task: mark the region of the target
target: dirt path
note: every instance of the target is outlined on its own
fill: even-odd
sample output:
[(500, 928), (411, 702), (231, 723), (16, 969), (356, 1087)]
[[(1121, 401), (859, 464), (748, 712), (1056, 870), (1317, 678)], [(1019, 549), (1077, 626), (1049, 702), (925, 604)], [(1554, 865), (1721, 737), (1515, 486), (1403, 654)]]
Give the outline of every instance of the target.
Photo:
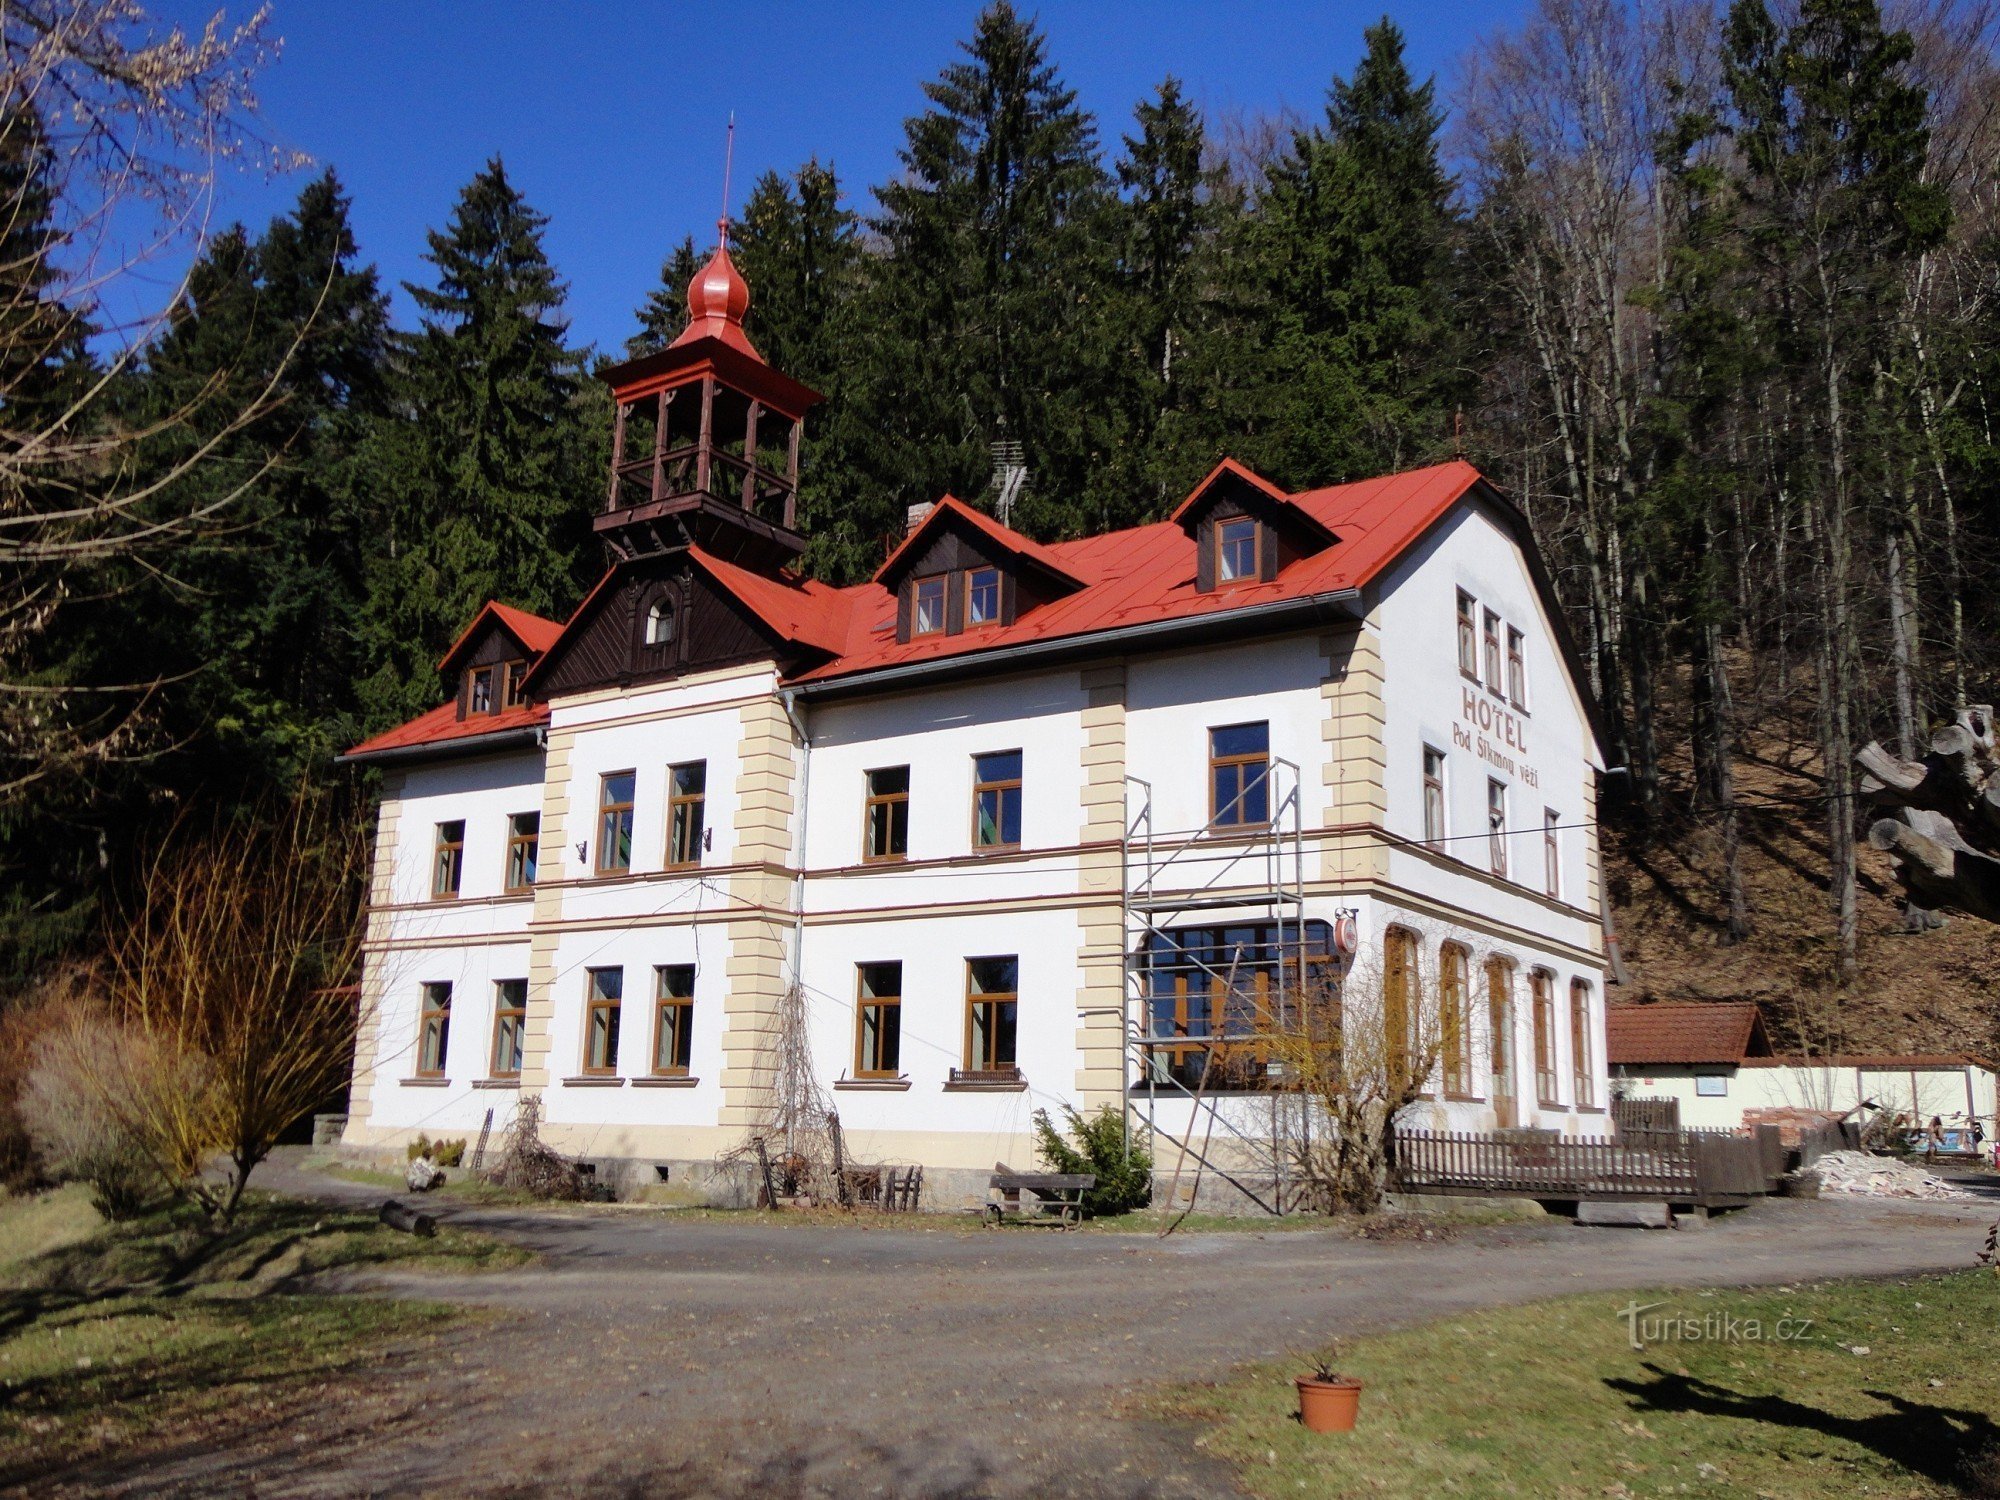
[[(1191, 1446), (1192, 1433), (1114, 1415), (1123, 1398), (1162, 1377), (1207, 1377), (1339, 1334), (1419, 1321), (1476, 1306), (1656, 1284), (1735, 1284), (1967, 1266), (1992, 1207), (1770, 1202), (1691, 1234), (1583, 1229), (1562, 1222), (1461, 1232), (1451, 1243), (1374, 1243), (1322, 1232), (1148, 1236), (979, 1231), (948, 1224), (870, 1229), (677, 1220), (670, 1215), (445, 1209), (453, 1219), (540, 1250), (545, 1262), (525, 1270), (470, 1277), (372, 1276), (367, 1287), (486, 1305), (501, 1314), (389, 1357), (377, 1378), (280, 1430), (69, 1476), (72, 1493), (304, 1496), (398, 1493), (696, 1496), (1211, 1496), (1231, 1490), (1230, 1474)], [(278, 1169), (264, 1186), (379, 1198), (380, 1193)]]

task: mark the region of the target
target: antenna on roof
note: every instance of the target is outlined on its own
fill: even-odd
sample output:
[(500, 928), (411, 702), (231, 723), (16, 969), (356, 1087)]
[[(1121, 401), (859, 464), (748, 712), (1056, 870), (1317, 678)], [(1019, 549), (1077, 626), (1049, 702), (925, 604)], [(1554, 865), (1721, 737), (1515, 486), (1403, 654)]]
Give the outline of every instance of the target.
[(722, 190), (721, 214), (718, 224), (721, 246), (727, 249), (730, 220), (730, 188), (733, 158), (734, 114), (733, 109), (729, 114), (726, 131), (725, 160)]
[[(996, 493), (995, 516), (1002, 526), (1009, 526), (1012, 506), (1027, 482), (1028, 474), (1023, 445), (1020, 441), (1003, 437), (988, 444), (992, 461), (992, 484)], [(1002, 417), (999, 430), (1004, 434), (1006, 422)]]

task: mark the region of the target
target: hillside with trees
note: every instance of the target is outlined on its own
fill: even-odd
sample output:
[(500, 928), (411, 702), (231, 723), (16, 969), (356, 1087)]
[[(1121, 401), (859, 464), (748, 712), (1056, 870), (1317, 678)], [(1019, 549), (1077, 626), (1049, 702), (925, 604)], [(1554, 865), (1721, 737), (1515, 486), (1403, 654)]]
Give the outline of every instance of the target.
[[(2000, 534), (1999, 74), (1989, 11), (1949, 0), (1745, 0), (1709, 7), (1542, 0), (1519, 26), (1471, 45), (1453, 79), (1415, 78), (1388, 18), (1310, 116), (1205, 118), (1187, 81), (1168, 77), (1117, 122), (1085, 110), (1035, 21), (999, 0), (912, 91), (894, 180), (859, 185), (819, 156), (755, 182), (730, 231), (762, 352), (830, 397), (808, 424), (800, 508), (810, 570), (841, 583), (871, 571), (911, 505), (947, 492), (990, 505), (1000, 444), (1028, 470), (1011, 522), (1047, 540), (1158, 518), (1225, 452), (1298, 489), (1465, 455), (1523, 505), (1547, 554), (1609, 727), (1612, 776), (1600, 812), (1632, 994), (1767, 998), (1779, 1026), (1816, 1045), (1993, 1048), (1995, 929), (1910, 899), (1868, 831), (1854, 757), (1872, 740), (1910, 761), (1965, 707), (1999, 699), (1991, 564)], [(0, 406), (0, 578), (0, 970), (13, 986), (98, 944), (107, 905), (183, 808), (227, 816), (335, 779), (334, 752), (437, 701), (436, 659), (486, 596), (560, 616), (597, 576), (588, 516), (600, 497), (609, 418), (591, 366), (670, 340), (703, 244), (665, 245), (659, 286), (634, 289), (633, 336), (622, 351), (574, 346), (541, 215), (495, 158), (438, 214), (414, 328), (400, 328), (354, 241), (337, 162), (306, 178), (290, 214), (214, 234), (151, 326), (108, 330), (85, 244), (107, 183), (73, 130), (17, 85), (0, 115)], [(192, 57), (159, 104), (181, 147), (159, 181), (192, 192), (200, 144), (238, 130), (264, 38), (245, 34)], [(3, 24), (8, 69), (48, 67), (27, 23), (82, 9), (101, 18), (63, 65), (110, 91), (145, 22), (69, 0), (33, 0)]]

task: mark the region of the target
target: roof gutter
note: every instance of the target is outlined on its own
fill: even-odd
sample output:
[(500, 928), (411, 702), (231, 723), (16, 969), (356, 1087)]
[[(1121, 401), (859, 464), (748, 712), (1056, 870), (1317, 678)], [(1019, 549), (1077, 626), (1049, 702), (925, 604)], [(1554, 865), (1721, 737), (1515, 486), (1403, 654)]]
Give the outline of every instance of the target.
[(348, 751), (333, 757), (336, 765), (355, 765), (390, 766), (498, 752), (520, 748), (541, 748), (546, 742), (547, 725), (531, 725), (500, 731), (372, 751)]
[(1361, 617), (1362, 589), (1347, 588), (1223, 612), (1151, 622), (983, 651), (939, 657), (792, 685), (797, 697), (827, 700), (870, 692), (921, 686), (935, 681), (1050, 666), (1131, 650), (1161, 649), (1190, 641), (1208, 644), (1273, 632), (1285, 627)]

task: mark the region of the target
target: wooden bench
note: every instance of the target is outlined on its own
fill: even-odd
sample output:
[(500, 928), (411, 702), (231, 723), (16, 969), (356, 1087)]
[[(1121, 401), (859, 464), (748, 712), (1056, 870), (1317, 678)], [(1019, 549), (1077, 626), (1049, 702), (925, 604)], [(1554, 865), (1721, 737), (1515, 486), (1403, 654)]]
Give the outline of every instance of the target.
[(1007, 1222), (1050, 1225), (1067, 1231), (1081, 1223), (1083, 1194), (1095, 1186), (1094, 1174), (1019, 1173), (1003, 1168), (991, 1174), (988, 1191), (999, 1196), (986, 1204), (984, 1212), (989, 1225), (997, 1227)]

